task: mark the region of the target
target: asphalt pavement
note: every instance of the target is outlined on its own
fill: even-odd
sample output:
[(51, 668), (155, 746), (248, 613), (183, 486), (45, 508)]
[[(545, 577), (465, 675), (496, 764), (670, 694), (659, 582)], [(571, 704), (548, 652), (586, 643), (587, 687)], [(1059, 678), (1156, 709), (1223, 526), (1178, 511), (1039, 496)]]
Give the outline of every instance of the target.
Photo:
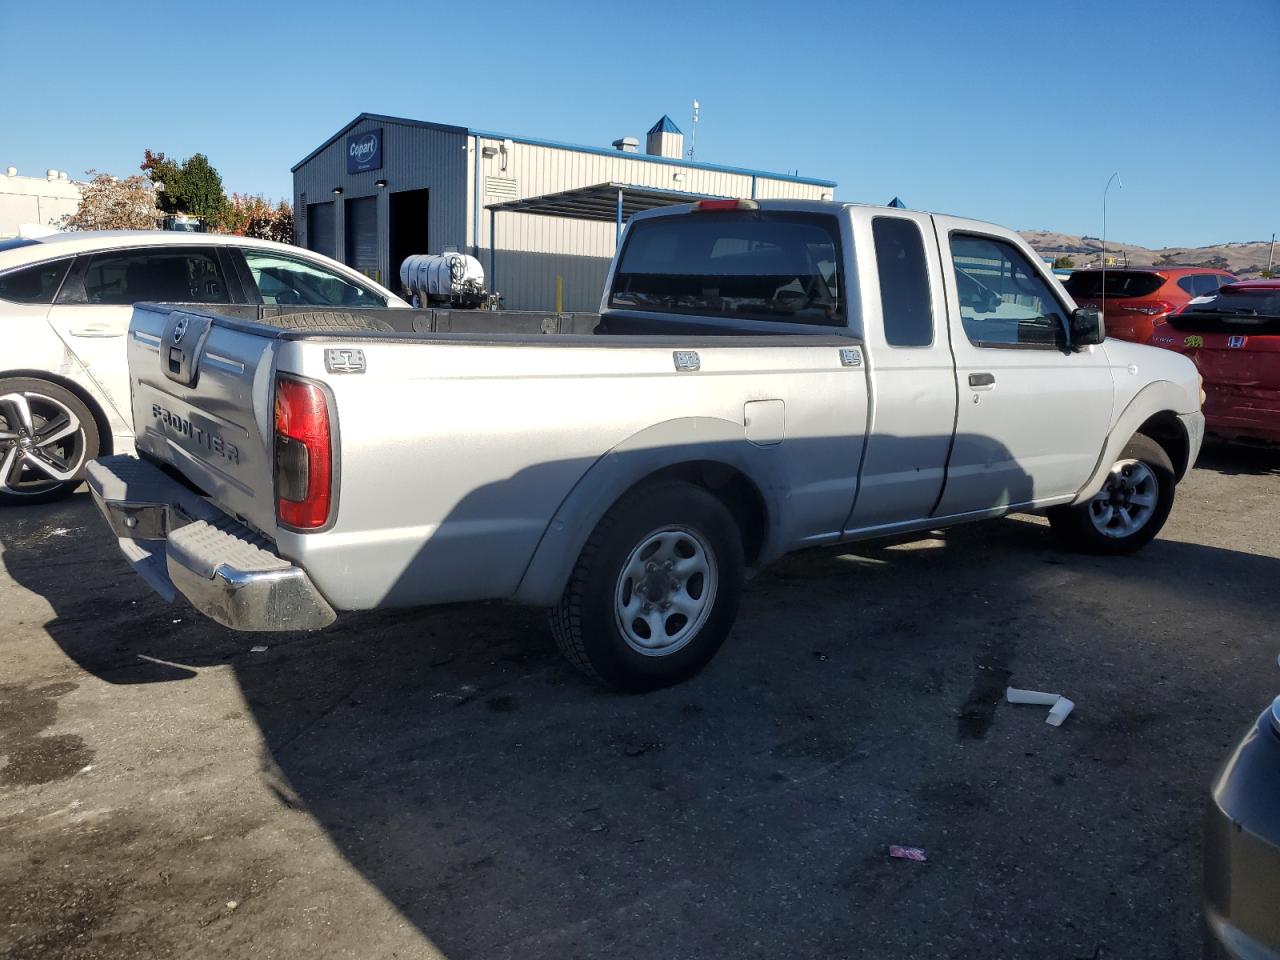
[[(644, 696), (620, 696), (593, 686), (559, 658), (540, 612), (496, 603), (350, 615), (320, 634), (236, 634), (155, 596), (130, 572), (84, 491), (62, 504), (0, 511), (0, 957), (26, 958), (584, 958), (1199, 957), (1200, 821), (1210, 779), (1236, 738), (1280, 689), (1275, 625), (1280, 606), (1280, 454), (1219, 447), (1185, 480), (1163, 536), (1134, 558), (1105, 559), (1061, 553), (1043, 520), (1022, 517), (962, 527), (912, 543), (811, 551), (779, 562), (751, 582), (736, 630), (709, 669), (687, 684)], [(1077, 706), (1061, 729), (1044, 723), (1045, 708), (1003, 703), (1006, 684), (1068, 695)], [(925, 863), (890, 858), (891, 843), (924, 848)]]

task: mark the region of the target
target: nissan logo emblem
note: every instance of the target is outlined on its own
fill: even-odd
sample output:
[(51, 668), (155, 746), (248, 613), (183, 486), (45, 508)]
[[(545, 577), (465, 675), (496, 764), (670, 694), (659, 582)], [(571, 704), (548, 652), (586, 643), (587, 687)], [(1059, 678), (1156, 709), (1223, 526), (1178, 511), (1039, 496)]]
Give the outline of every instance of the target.
[(189, 318), (185, 317), (180, 317), (174, 329), (173, 336), (173, 343), (176, 345), (182, 341), (187, 332), (189, 324)]

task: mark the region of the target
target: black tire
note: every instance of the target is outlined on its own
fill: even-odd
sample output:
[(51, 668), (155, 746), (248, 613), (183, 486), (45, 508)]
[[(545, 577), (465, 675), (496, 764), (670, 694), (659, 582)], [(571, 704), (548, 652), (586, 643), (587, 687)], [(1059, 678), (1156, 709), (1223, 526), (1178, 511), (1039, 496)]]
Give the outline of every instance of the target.
[(394, 328), (388, 323), (371, 316), (359, 315), (344, 311), (307, 311), (296, 313), (287, 313), (263, 318), (261, 322), (284, 329), (353, 332), (393, 332)]
[[(1104, 555), (1117, 555), (1131, 553), (1146, 545), (1158, 534), (1166, 521), (1173, 505), (1176, 481), (1173, 466), (1166, 452), (1157, 442), (1142, 434), (1135, 434), (1121, 452), (1117, 462), (1136, 461), (1146, 467), (1156, 483), (1155, 502), (1144, 523), (1131, 532), (1116, 531), (1111, 534), (1104, 533), (1094, 521), (1092, 513), (1098, 498), (1075, 506), (1054, 508), (1047, 512), (1054, 531), (1068, 547), (1082, 552)], [(1098, 497), (1108, 494), (1107, 485)]]
[[(32, 410), (33, 422), (38, 434), (42, 426), (54, 422), (58, 404), (75, 417), (79, 424), (79, 429), (67, 437), (50, 445), (42, 453), (68, 469), (75, 467), (74, 478), (65, 481), (43, 480), (31, 467), (21, 467), (16, 483), (10, 477), (0, 476), (0, 493), (0, 504), (9, 506), (50, 502), (70, 495), (83, 481), (84, 468), (88, 461), (97, 457), (102, 449), (97, 421), (93, 412), (78, 396), (60, 385), (39, 378), (0, 378), (0, 398), (15, 394), (22, 395)], [(6, 403), (0, 403), (0, 434), (15, 433), (17, 425), (7, 423), (11, 416)], [(11, 452), (19, 445), (17, 440), (0, 440), (0, 471), (4, 466)]]
[[(704, 488), (684, 482), (666, 481), (638, 488), (624, 496), (603, 517), (584, 546), (559, 604), (548, 612), (552, 632), (562, 652), (572, 664), (593, 679), (625, 692), (644, 692), (677, 683), (699, 672), (721, 647), (737, 616), (744, 578), (744, 560), (740, 533), (735, 519), (723, 503)], [(695, 542), (708, 553), (715, 577), (703, 622), (680, 647), (660, 656), (638, 652), (624, 634), (614, 609), (625, 568), (633, 553), (650, 538), (669, 529), (691, 533)], [(680, 588), (693, 593), (693, 578)], [(678, 612), (663, 622), (680, 623)]]

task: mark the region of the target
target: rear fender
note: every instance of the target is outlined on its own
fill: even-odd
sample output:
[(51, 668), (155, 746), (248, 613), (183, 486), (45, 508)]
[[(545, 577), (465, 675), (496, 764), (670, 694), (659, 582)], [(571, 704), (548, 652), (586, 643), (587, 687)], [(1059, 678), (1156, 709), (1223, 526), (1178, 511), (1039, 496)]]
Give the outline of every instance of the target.
[(647, 477), (681, 464), (704, 462), (723, 464), (746, 476), (756, 487), (764, 502), (766, 516), (759, 562), (763, 564), (780, 553), (782, 512), (781, 508), (786, 488), (780, 475), (776, 447), (761, 448), (746, 440), (744, 424), (715, 418), (685, 418), (659, 423), (640, 431), (607, 452), (588, 469), (565, 498), (542, 535), (513, 599), (519, 602), (547, 606), (558, 601), (584, 545), (603, 516), (616, 501)]

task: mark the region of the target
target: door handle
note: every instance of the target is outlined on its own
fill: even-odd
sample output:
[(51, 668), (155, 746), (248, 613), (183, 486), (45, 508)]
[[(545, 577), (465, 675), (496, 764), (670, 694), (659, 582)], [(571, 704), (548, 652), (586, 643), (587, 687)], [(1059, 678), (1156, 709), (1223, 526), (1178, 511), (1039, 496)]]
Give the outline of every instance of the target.
[(989, 389), (993, 387), (995, 382), (994, 374), (987, 372), (969, 374), (968, 379), (969, 387), (977, 389)]
[(125, 331), (114, 325), (89, 323), (85, 325), (71, 328), (69, 332), (72, 336), (94, 338), (123, 336)]

